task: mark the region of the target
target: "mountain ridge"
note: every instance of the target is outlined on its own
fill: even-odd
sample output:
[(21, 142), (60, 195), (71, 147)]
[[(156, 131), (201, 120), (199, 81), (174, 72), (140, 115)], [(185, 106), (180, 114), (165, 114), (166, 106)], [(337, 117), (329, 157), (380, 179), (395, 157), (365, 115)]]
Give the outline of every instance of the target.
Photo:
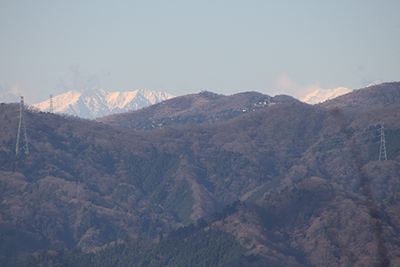
[[(91, 88), (81, 91), (73, 90), (61, 95), (56, 96), (52, 98), (53, 109), (52, 112), (61, 113), (92, 119), (114, 113), (126, 112), (130, 110), (134, 110), (172, 98), (174, 97), (167, 93), (151, 91), (146, 89), (141, 89), (130, 92), (109, 92), (103, 89), (97, 88)], [(44, 111), (50, 111), (50, 101), (49, 100), (33, 105), (35, 107)]]
[[(218, 122), (226, 121), (246, 113), (255, 111), (262, 108), (271, 106), (277, 104), (302, 102), (288, 95), (278, 95), (273, 97), (256, 92), (245, 92), (227, 96), (205, 91), (198, 94), (193, 94), (181, 96), (139, 109), (124, 113), (115, 114), (97, 118), (97, 121), (117, 127), (128, 129), (143, 130), (151, 130), (169, 126), (183, 125), (188, 123), (195, 124), (208, 124)], [(324, 90), (324, 96), (328, 95), (335, 98), (312, 104), (329, 109), (338, 108), (349, 110), (361, 110), (384, 107), (391, 105), (400, 104), (400, 82), (393, 82), (389, 83), (375, 84), (367, 87), (352, 91), (346, 88), (341, 87), (333, 90)], [(309, 101), (314, 97), (318, 97), (319, 92), (309, 95)]]
[(304, 97), (300, 98), (300, 100), (306, 103), (311, 104), (316, 104), (327, 101), (328, 100), (333, 99), (341, 95), (351, 92), (351, 90), (347, 88), (343, 87), (337, 87), (339, 88), (331, 89), (320, 89), (312, 92)]
[(98, 118), (97, 121), (121, 128), (141, 130), (151, 130), (161, 128), (166, 126), (183, 125), (187, 123), (200, 124), (206, 124), (228, 120), (248, 112), (252, 112), (264, 107), (282, 103), (299, 103), (300, 101), (292, 97), (285, 95), (278, 95), (273, 97), (256, 92), (245, 92), (227, 96), (221, 95), (206, 91), (200, 93), (181, 96), (158, 103), (139, 110), (132, 111), (125, 113), (109, 115), (104, 117)]
[(387, 83), (375, 84), (371, 85), (351, 92), (326, 101), (316, 105), (319, 105), (328, 108), (337, 108), (349, 110), (363, 110), (381, 107), (385, 107), (396, 104), (400, 104), (400, 82), (385, 82)]

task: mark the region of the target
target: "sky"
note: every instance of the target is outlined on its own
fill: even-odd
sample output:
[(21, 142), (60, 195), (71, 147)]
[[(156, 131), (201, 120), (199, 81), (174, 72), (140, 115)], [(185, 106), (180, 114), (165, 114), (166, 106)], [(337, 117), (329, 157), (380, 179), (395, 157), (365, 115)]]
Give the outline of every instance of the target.
[(255, 0), (241, 1), (234, 0), (138, 1), (71, 0), (67, 1), (19, 0), (1, 0), (0, 5), (0, 102), (18, 101), (20, 95), (24, 95), (26, 103), (34, 104), (68, 91), (96, 87), (109, 91), (133, 91), (139, 89), (166, 92), (176, 96), (199, 92), (205, 90), (227, 95), (247, 91), (256, 91), (269, 95), (286, 94), (299, 98), (317, 89), (333, 89), (339, 87), (358, 89), (375, 82), (400, 81), (400, 1), (396, 0), (342, 0), (332, 1), (320, 0), (286, 1)]

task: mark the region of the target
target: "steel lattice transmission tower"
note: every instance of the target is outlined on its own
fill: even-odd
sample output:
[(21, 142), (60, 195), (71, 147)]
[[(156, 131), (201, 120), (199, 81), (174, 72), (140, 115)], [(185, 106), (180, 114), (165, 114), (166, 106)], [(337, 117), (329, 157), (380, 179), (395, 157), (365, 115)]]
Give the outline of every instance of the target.
[(384, 129), (384, 125), (382, 123), (381, 127), (380, 140), (379, 160), (379, 161), (386, 160), (387, 160), (386, 147), (385, 134)]
[(28, 143), (26, 128), (24, 116), (24, 100), (23, 96), (21, 96), (20, 105), (20, 112), (18, 129), (17, 138), (16, 147), (15, 151), (17, 156), (21, 151), (20, 146), (21, 127), (22, 127), (24, 136), (23, 141), (24, 143), (25, 141), (25, 146), (21, 146), (25, 148), (25, 154), (29, 154), (29, 150)]
[(49, 101), (50, 102), (49, 105), (49, 112), (52, 113), (53, 111), (53, 96), (54, 95), (50, 94)]

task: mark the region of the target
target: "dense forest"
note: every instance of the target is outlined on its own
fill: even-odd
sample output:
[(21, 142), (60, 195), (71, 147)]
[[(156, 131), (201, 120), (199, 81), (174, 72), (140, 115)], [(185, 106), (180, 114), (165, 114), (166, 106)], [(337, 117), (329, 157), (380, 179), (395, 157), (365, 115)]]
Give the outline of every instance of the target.
[[(364, 204), (372, 201), (380, 215), (374, 217), (381, 225), (392, 266), (399, 261), (398, 249), (400, 173), (400, 103), (396, 102), (400, 91), (399, 82), (365, 88), (345, 96), (349, 109), (344, 105), (335, 111), (329, 104), (312, 106), (298, 102), (268, 104), (219, 122), (197, 124), (193, 122), (146, 131), (119, 128), (95, 121), (42, 112), (26, 107), (24, 114), (29, 144), (29, 154), (15, 152), (20, 106), (16, 104), (1, 104), (0, 110), (0, 265), (9, 266), (42, 264), (51, 261), (63, 266), (74, 266), (68, 259), (86, 262), (90, 266), (102, 266), (101, 256), (114, 251), (119, 264), (158, 266), (201, 265), (212, 261), (214, 266), (311, 266), (334, 266), (357, 263), (371, 266), (379, 259), (371, 231), (371, 205)], [(384, 129), (387, 159), (379, 161), (382, 128)], [(202, 94), (199, 98), (207, 98), (208, 108), (212, 109), (212, 98), (221, 101), (222, 97)], [(196, 254), (195, 258), (189, 257), (196, 248), (200, 251), (215, 251), (215, 255)], [(187, 244), (179, 248), (183, 255), (176, 255), (171, 242)], [(139, 258), (122, 258), (130, 251)], [(342, 241), (334, 238), (338, 236), (353, 236)], [(240, 94), (235, 98), (245, 97), (245, 104), (249, 94)], [(183, 238), (177, 231), (189, 232)], [(368, 103), (369, 107), (357, 108), (363, 103)], [(174, 108), (179, 108), (179, 102), (173, 102)], [(390, 95), (390, 105), (385, 101)], [(353, 248), (366, 247), (363, 251)], [(326, 190), (321, 195), (318, 189)]]
[(222, 266), (237, 259), (249, 257), (245, 255), (246, 249), (235, 240), (234, 236), (220, 230), (210, 228), (208, 223), (203, 219), (199, 219), (195, 224), (192, 223), (185, 227), (180, 228), (169, 233), (165, 239), (161, 233), (157, 243), (151, 243), (141, 236), (134, 240), (130, 240), (127, 236), (123, 242), (110, 245), (96, 253), (83, 253), (80, 248), (75, 248), (69, 251), (61, 250), (48, 250), (40, 251), (35, 255), (28, 258), (20, 267), (34, 267), (55, 265), (57, 266), (74, 267), (120, 266), (118, 267), (128, 266)]
[(367, 204), (364, 199), (356, 194), (345, 191), (321, 178), (314, 177), (301, 180), (277, 194), (271, 195), (257, 202), (243, 202), (237, 201), (227, 206), (219, 213), (214, 213), (205, 220), (199, 218), (196, 222), (170, 232), (165, 238), (161, 233), (156, 243), (141, 236), (135, 239), (125, 237), (123, 241), (106, 246), (96, 253), (85, 253), (79, 248), (68, 250), (42, 250), (29, 257), (21, 266), (200, 266), (360, 266), (388, 266), (389, 262), (396, 267), (400, 262), (400, 250), (398, 233), (400, 229), (398, 210), (400, 202), (400, 194), (396, 193), (381, 202), (379, 208), (382, 215), (378, 222), (385, 234), (381, 237), (372, 226), (373, 222), (368, 213)]

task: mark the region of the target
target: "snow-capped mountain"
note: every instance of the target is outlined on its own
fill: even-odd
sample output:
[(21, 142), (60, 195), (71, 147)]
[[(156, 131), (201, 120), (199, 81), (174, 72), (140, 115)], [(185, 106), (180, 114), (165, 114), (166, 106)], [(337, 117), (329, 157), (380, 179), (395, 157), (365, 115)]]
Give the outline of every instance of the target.
[(300, 99), (303, 102), (310, 104), (315, 104), (323, 102), (327, 100), (332, 99), (344, 94), (351, 92), (351, 90), (347, 88), (343, 87), (337, 87), (339, 88), (331, 89), (319, 89), (311, 93)]
[[(98, 88), (93, 88), (82, 91), (73, 90), (61, 95), (56, 96), (52, 98), (53, 108), (53, 112), (79, 116), (79, 117), (92, 119), (111, 114), (125, 112), (142, 108), (174, 97), (168, 93), (160, 92), (156, 92), (144, 89), (128, 92), (111, 92)], [(50, 100), (45, 101), (34, 105), (33, 106), (43, 111), (50, 111)]]

